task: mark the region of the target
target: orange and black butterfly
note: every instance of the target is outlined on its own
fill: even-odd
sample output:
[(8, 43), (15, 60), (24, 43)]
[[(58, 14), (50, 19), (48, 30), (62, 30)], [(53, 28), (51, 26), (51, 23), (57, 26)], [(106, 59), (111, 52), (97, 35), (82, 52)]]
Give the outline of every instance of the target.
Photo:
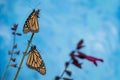
[(23, 33), (27, 33), (30, 32), (34, 33), (39, 31), (38, 17), (40, 16), (38, 16), (40, 11), (39, 9), (37, 10), (34, 9), (31, 14), (30, 14), (25, 22), (23, 29)]
[(46, 74), (46, 68), (41, 56), (38, 51), (37, 52), (36, 46), (32, 46), (29, 52), (26, 64), (27, 66), (38, 71), (39, 73), (43, 75)]

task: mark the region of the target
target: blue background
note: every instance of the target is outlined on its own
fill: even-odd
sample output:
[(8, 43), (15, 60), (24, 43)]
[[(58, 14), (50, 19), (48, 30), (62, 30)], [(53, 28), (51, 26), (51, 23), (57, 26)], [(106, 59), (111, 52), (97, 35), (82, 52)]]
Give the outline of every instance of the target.
[[(86, 47), (81, 50), (85, 53), (89, 55), (104, 59), (105, 63), (101, 63), (97, 64), (100, 66), (96, 67), (90, 62), (85, 60), (79, 61), (84, 63), (83, 65), (83, 69), (78, 69), (78, 68), (74, 66), (70, 66), (69, 68), (72, 72), (72, 77), (70, 77), (75, 79), (73, 80), (119, 80), (120, 78), (120, 61), (119, 63), (120, 57), (120, 12), (120, 0), (66, 0), (0, 0), (0, 78), (1, 78), (6, 67), (7, 63), (9, 59), (9, 55), (7, 54), (8, 50), (11, 50), (13, 38), (10, 28), (14, 25), (12, 24), (18, 23), (19, 27), (17, 31), (22, 33), (23, 26), (26, 19), (33, 9), (41, 9), (41, 11), (39, 21), (40, 29), (39, 33), (35, 34), (32, 44), (36, 44), (45, 63), (47, 71), (47, 74), (44, 76), (40, 75), (37, 71), (30, 69), (25, 65), (27, 57), (24, 61), (22, 68), (18, 77), (18, 80), (53, 80), (56, 75), (60, 75), (64, 69), (64, 63), (69, 60), (69, 56), (68, 56), (71, 51), (71, 50), (75, 49), (77, 43), (80, 39), (84, 39)], [(24, 35), (23, 33), (22, 37), (17, 37), (18, 48), (21, 52), (22, 53), (18, 56), (13, 56), (17, 58), (17, 62), (15, 63), (19, 64), (20, 61), (27, 44), (27, 40), (28, 40), (31, 34), (31, 33)], [(10, 67), (8, 71), (6, 80), (13, 80), (15, 74), (17, 69)]]

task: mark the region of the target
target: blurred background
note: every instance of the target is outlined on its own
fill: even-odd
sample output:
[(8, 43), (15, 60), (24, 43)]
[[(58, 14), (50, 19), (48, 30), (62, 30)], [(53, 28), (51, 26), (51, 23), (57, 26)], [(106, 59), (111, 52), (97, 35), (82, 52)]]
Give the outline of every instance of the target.
[[(18, 65), (22, 57), (24, 51), (27, 45), (27, 41), (30, 37), (32, 33), (24, 34), (23, 34), (22, 30), (26, 19), (33, 9), (41, 9), (39, 21), (40, 29), (39, 33), (35, 34), (34, 38), (33, 39), (32, 44), (36, 44), (37, 47), (43, 59), (46, 66), (47, 72), (45, 76), (43, 76), (36, 71), (31, 69), (26, 66), (26, 62), (27, 56), (26, 59), (25, 59), (18, 77), (18, 80), (54, 80), (55, 75), (61, 75), (61, 74), (64, 69), (64, 63), (69, 60), (69, 53), (76, 48), (76, 45), (80, 39), (84, 39), (85, 43), (84, 44), (86, 47), (82, 49), (82, 52), (87, 53), (85, 54), (104, 59), (104, 63), (99, 63), (97, 67), (92, 64), (92, 63), (85, 60), (80, 60), (80, 62), (83, 62), (83, 68), (81, 69), (71, 65), (68, 69), (72, 71), (72, 76), (70, 77), (76, 80), (119, 80), (120, 78), (120, 65), (119, 61), (120, 55), (120, 6), (120, 0), (66, 0), (0, 0), (0, 78), (2, 77), (9, 59), (8, 50), (11, 50), (13, 41), (13, 36), (11, 32), (12, 32), (10, 28), (14, 26), (12, 25), (16, 23), (18, 24), (18, 28), (17, 32), (18, 32), (22, 33), (22, 37), (17, 37), (16, 44), (17, 42), (18, 46), (17, 50), (20, 50), (21, 52), (19, 56), (13, 56), (17, 58), (16, 64), (17, 63)], [(6, 80), (13, 80), (17, 70), (17, 68), (9, 67), (6, 78)]]

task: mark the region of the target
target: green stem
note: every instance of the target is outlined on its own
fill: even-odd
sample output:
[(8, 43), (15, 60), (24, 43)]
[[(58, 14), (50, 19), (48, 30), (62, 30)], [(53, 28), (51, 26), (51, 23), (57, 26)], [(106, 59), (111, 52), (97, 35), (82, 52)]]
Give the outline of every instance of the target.
[(19, 66), (16, 74), (14, 78), (14, 80), (16, 80), (20, 71), (21, 67), (25, 57), (28, 50), (30, 46), (30, 44), (34, 35), (34, 33), (32, 33), (30, 40), (29, 39), (27, 47), (24, 53), (23, 52), (23, 56)]

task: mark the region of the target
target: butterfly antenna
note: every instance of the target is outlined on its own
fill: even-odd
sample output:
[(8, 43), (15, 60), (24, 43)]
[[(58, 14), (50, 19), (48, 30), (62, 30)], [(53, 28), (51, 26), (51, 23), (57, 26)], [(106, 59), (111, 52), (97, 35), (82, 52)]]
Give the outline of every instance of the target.
[(32, 10), (33, 10), (32, 6), (31, 6), (28, 4), (27, 4), (28, 2), (29, 1), (26, 2), (27, 6)]
[(41, 3), (40, 1), (35, 7), (38, 7)]
[(40, 52), (41, 52), (39, 48), (38, 50), (37, 46), (36, 49)]
[[(38, 49), (36, 45), (36, 49), (40, 52), (41, 52), (39, 48)], [(34, 46), (34, 45), (31, 41), (31, 45), (29, 46)]]
[(29, 4), (28, 7), (32, 10), (33, 9)]
[(34, 46), (32, 42), (31, 41), (30, 47), (33, 46)]
[(36, 49), (40, 52), (41, 52), (39, 48), (36, 46)]
[[(30, 48), (31, 46), (37, 46), (33, 44), (32, 41), (30, 46)], [(37, 47), (36, 47), (37, 48)], [(38, 49), (37, 49), (38, 50)]]

